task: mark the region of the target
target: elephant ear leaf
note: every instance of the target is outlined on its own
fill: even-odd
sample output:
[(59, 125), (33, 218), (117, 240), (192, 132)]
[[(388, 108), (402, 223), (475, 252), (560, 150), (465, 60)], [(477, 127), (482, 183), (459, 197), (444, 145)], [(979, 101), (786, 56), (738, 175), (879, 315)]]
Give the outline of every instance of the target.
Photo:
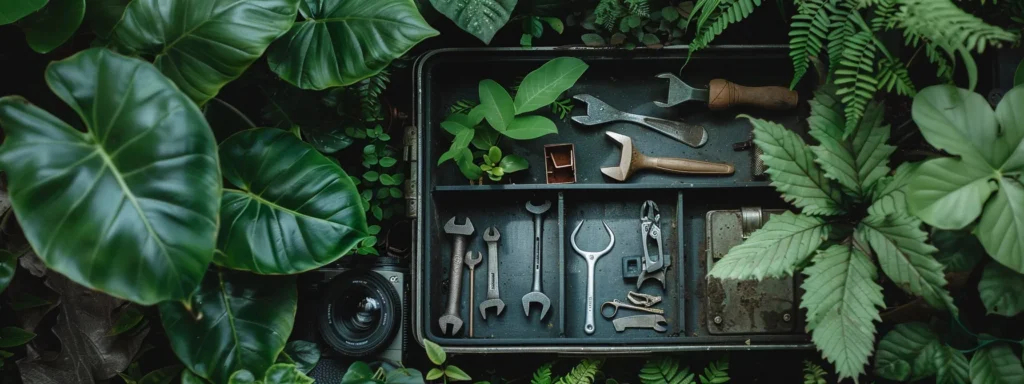
[(517, 4), (517, 0), (429, 0), (435, 9), (457, 24), (460, 28), (476, 37), (486, 44), (489, 44), (496, 32), (507, 23), (513, 10)]
[(48, 53), (57, 48), (73, 36), (84, 19), (86, 11), (86, 0), (51, 0), (44, 8), (24, 18), (20, 23), (28, 44), (33, 50), (39, 53)]
[(220, 152), (224, 176), (235, 188), (225, 188), (222, 200), (220, 233), (214, 262), (227, 267), (264, 274), (294, 274), (314, 269), (337, 260), (366, 236), (368, 231), (361, 198), (350, 178), (338, 165), (288, 131), (270, 128), (259, 128), (241, 132), (230, 137), (221, 144)]
[(245, 369), (254, 372), (264, 372), (274, 364), (276, 358), (282, 351), (292, 330), (297, 306), (297, 292), (295, 278), (290, 276), (259, 276), (240, 271), (210, 270), (191, 300), (191, 310), (180, 302), (164, 302), (159, 305), (162, 323), (169, 337), (172, 349), (185, 366), (195, 374), (216, 383), (227, 383), (234, 372)]
[(0, 2), (0, 25), (4, 25), (12, 23), (40, 9), (46, 5), (49, 0), (17, 0), (15, 1), (6, 1)]
[(221, 183), (214, 137), (198, 108), (150, 63), (95, 47), (48, 66), (45, 79), (55, 93), (81, 117), (85, 133), (17, 96), (0, 98), (0, 122), (7, 137), (0, 150), (0, 168), (7, 172), (12, 206), (29, 242), (47, 266), (84, 286), (145, 305), (187, 298), (200, 282), (214, 251)]
[(130, 52), (154, 57), (154, 64), (195, 102), (201, 105), (215, 96), (224, 85), (240, 76), (266, 49), (270, 43), (288, 31), (294, 22), (299, 0), (134, 0), (128, 6), (120, 22), (114, 29), (112, 39), (121, 47)]
[(319, 90), (331, 87), (350, 85), (376, 74), (388, 66), (392, 60), (403, 55), (422, 40), (439, 34), (421, 17), (413, 0), (305, 0), (299, 10), (305, 20), (298, 22), (269, 50), (268, 61), (271, 69), (285, 80), (301, 88)]

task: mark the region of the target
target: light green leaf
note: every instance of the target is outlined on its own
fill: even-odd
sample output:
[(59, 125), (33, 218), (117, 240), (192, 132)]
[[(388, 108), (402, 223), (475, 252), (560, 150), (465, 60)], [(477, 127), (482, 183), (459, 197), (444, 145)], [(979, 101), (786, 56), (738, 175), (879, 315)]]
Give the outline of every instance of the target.
[(1000, 168), (1004, 172), (1024, 171), (1024, 86), (1018, 85), (1005, 94), (995, 109), (995, 115), (1000, 131), (995, 141), (990, 144), (994, 150), (1001, 152), (1005, 151), (1012, 152)]
[(321, 357), (321, 353), (319, 348), (316, 343), (300, 340), (295, 340), (286, 344), (285, 348), (278, 360), (282, 362), (282, 357), (286, 358), (286, 362), (294, 364), (299, 371), (303, 373), (309, 373), (318, 363)]
[(860, 121), (849, 141), (843, 140), (844, 130), (843, 105), (825, 90), (817, 92), (815, 99), (811, 100), (811, 116), (808, 121), (811, 128), (809, 133), (822, 144), (810, 147), (817, 157), (816, 161), (824, 172), (826, 177), (834, 180), (858, 197), (867, 197), (875, 183), (889, 173), (888, 159), (896, 148), (886, 144), (890, 134), (889, 125), (882, 125), (885, 108), (881, 103), (873, 102), (868, 104)]
[(191, 299), (190, 310), (181, 302), (168, 301), (159, 304), (162, 323), (168, 335), (172, 349), (185, 366), (197, 375), (217, 383), (226, 382), (231, 374), (241, 369), (264, 373), (273, 363), (284, 348), (293, 326), (297, 305), (297, 292), (294, 276), (260, 276), (238, 271), (212, 269), (207, 273), (202, 284)]
[(882, 294), (882, 287), (876, 283), (877, 269), (870, 258), (851, 244), (852, 243), (831, 246), (813, 257), (813, 265), (803, 270), (807, 277), (802, 285), (804, 292), (800, 306), (807, 309), (807, 330), (812, 332), (812, 339), (825, 358), (835, 365), (840, 378), (856, 378), (862, 374), (873, 350), (875, 337), (875, 322), (880, 322), (879, 309), (885, 307)]
[(540, 19), (549, 25), (551, 29), (555, 31), (556, 33), (561, 34), (564, 32), (564, 24), (559, 18), (555, 17), (541, 17)]
[(298, 4), (298, 0), (181, 0), (170, 2), (162, 0), (134, 0), (128, 6), (122, 18), (113, 31), (112, 39), (127, 52), (154, 57), (153, 63), (186, 94), (198, 104), (202, 105), (215, 96), (224, 85), (240, 76), (266, 50), (270, 43), (289, 30), (294, 21)]
[(785, 200), (802, 209), (804, 214), (813, 215), (833, 215), (843, 213), (840, 191), (831, 184), (814, 160), (812, 152), (798, 135), (778, 124), (764, 120), (741, 115), (748, 118), (753, 125), (754, 141), (764, 153), (762, 157), (768, 168), (766, 172), (771, 176), (772, 184), (783, 196)]
[(22, 19), (20, 24), (28, 45), (35, 51), (39, 53), (49, 53), (61, 45), (73, 36), (83, 21), (86, 11), (86, 5), (85, 0), (50, 0), (46, 6)]
[(49, 0), (18, 0), (16, 1), (5, 1), (0, 4), (0, 25), (4, 25), (12, 23), (42, 8), (47, 4)]
[(436, 365), (443, 365), (446, 360), (446, 354), (442, 347), (431, 341), (427, 339), (424, 339), (424, 344), (427, 355), (430, 361)]
[(504, 157), (499, 164), (499, 165), (503, 170), (504, 173), (511, 173), (527, 169), (529, 165), (526, 159), (520, 156), (512, 154)]
[(293, 364), (285, 364), (279, 363), (269, 367), (264, 375), (263, 384), (311, 384), (315, 381), (303, 373)]
[(95, 47), (48, 66), (45, 79), (58, 96), (80, 116), (86, 131), (77, 129), (17, 96), (0, 98), (0, 118), (6, 138), (0, 150), (0, 168), (6, 172), (13, 209), (29, 242), (49, 268), (88, 288), (145, 305), (188, 297), (199, 283), (211, 259), (216, 237), (221, 184), (215, 140), (199, 109), (151, 64)]
[(386, 379), (386, 384), (424, 384), (423, 374), (418, 370), (410, 368), (399, 368), (388, 372)]
[(485, 44), (489, 44), (495, 33), (506, 24), (518, 0), (429, 0), (436, 10), (451, 20), (463, 30), (475, 36)]
[(461, 153), (463, 149), (467, 149), (469, 145), (472, 141), (476, 132), (477, 131), (474, 129), (460, 131), (456, 136), (448, 151), (441, 156), (438, 161), (438, 165), (449, 159), (457, 159), (457, 155)]
[(229, 384), (260, 384), (257, 380), (253, 373), (247, 370), (243, 369), (232, 373), (227, 382)]
[(920, 220), (905, 214), (896, 214), (886, 216), (867, 216), (857, 227), (855, 235), (864, 244), (870, 244), (885, 274), (898, 286), (905, 291), (922, 297), (932, 306), (939, 309), (947, 309), (955, 315), (959, 312), (945, 287), (947, 283), (945, 278), (942, 264), (935, 260), (932, 255), (937, 249), (926, 243), (927, 234), (920, 229)]
[(183, 368), (180, 364), (173, 365), (157, 369), (148, 373), (139, 380), (137, 384), (168, 384), (175, 378), (176, 378)]
[(89, 0), (87, 3), (85, 18), (89, 26), (96, 34), (98, 38), (107, 39), (117, 24), (121, 19), (127, 6), (132, 0)]
[(121, 310), (114, 324), (108, 333), (108, 336), (115, 336), (124, 333), (133, 329), (144, 320), (144, 315), (138, 307), (133, 305), (128, 305)]
[(716, 262), (709, 275), (724, 279), (760, 279), (792, 275), (795, 266), (803, 261), (815, 251), (827, 237), (830, 227), (824, 220), (816, 217), (794, 214), (788, 211), (780, 215), (772, 216), (761, 229), (757, 230), (743, 243), (732, 248), (724, 258)]
[(916, 322), (896, 325), (894, 329), (885, 335), (879, 343), (875, 361), (875, 374), (883, 378), (896, 381), (904, 381), (922, 378), (935, 374), (936, 370), (935, 361), (941, 345), (936, 335), (923, 323)]
[(220, 155), (224, 178), (237, 189), (225, 188), (221, 211), (221, 228), (214, 263), (232, 268), (264, 274), (294, 274), (314, 269), (335, 261), (346, 253), (367, 234), (366, 219), (358, 191), (342, 168), (289, 133), (278, 129), (258, 128), (233, 135), (221, 144)]
[(384, 168), (389, 168), (393, 166), (397, 163), (397, 159), (390, 157), (384, 157), (379, 160), (379, 162), (380, 166)]
[(963, 157), (964, 161), (977, 165), (988, 164), (991, 169), (998, 169), (1009, 156), (1008, 152), (993, 147), (993, 143), (998, 140), (998, 127), (995, 115), (985, 98), (978, 94), (949, 85), (936, 85), (921, 90), (914, 99), (912, 106), (912, 115), (925, 139), (937, 148)]
[(969, 382), (969, 367), (967, 358), (960, 351), (948, 346), (941, 346), (938, 350), (934, 357), (934, 365), (937, 371), (936, 384), (964, 384)]
[(561, 94), (571, 88), (590, 66), (578, 58), (565, 56), (553, 59), (531, 72), (524, 78), (517, 91), (514, 103), (516, 115), (533, 111), (555, 102)]
[(502, 160), (502, 153), (501, 149), (495, 146), (489, 148), (487, 156), (487, 161), (492, 164), (497, 163)]
[(511, 124), (515, 114), (513, 100), (506, 90), (499, 84), (493, 80), (485, 79), (480, 82), (478, 87), (479, 95), (481, 102), (481, 112), (490, 125), (498, 131), (503, 132)]
[(458, 114), (450, 115), (449, 118), (441, 123), (441, 127), (450, 134), (455, 135), (465, 130), (469, 130), (473, 129), (473, 126), (466, 124), (465, 120), (469, 120), (468, 115)]
[(1020, 273), (1024, 273), (1024, 186), (1019, 181), (1004, 177), (1001, 181), (1001, 187), (990, 201), (986, 205), (983, 211), (982, 216), (974, 232), (984, 247), (988, 254), (1001, 264)]
[(209, 383), (206, 379), (201, 378), (187, 369), (185, 369), (181, 375), (181, 384), (207, 384)]
[(972, 358), (970, 364), (970, 376), (972, 384), (1007, 384), (1024, 382), (1024, 368), (1020, 359), (1017, 358), (1011, 348), (1005, 344), (992, 344), (976, 352)]
[(36, 334), (17, 327), (4, 327), (0, 329), (0, 348), (11, 348), (23, 345), (35, 338)]
[(872, 191), (872, 203), (868, 209), (868, 213), (871, 215), (881, 216), (887, 214), (908, 213), (906, 196), (909, 184), (913, 176), (920, 164), (907, 162), (900, 165), (896, 170), (893, 175), (880, 179)]
[(535, 115), (515, 117), (511, 124), (502, 134), (510, 138), (517, 140), (530, 140), (550, 134), (557, 134), (558, 130), (553, 121), (546, 117)]
[(939, 158), (924, 162), (916, 171), (910, 181), (907, 198), (908, 207), (912, 213), (931, 225), (943, 229), (960, 229), (971, 223), (979, 216), (986, 201), (997, 187), (993, 179), (995, 175), (990, 169), (974, 166), (967, 162), (952, 158)]
[(943, 264), (947, 272), (966, 272), (972, 270), (978, 262), (985, 258), (986, 252), (976, 237), (971, 233), (967, 231), (956, 231), (936, 230), (931, 233), (932, 244), (939, 250), (935, 255), (936, 260)]
[(285, 80), (303, 89), (322, 90), (330, 87), (350, 85), (376, 74), (388, 66), (392, 60), (403, 55), (420, 42), (438, 34), (421, 16), (412, 0), (301, 0), (299, 10), (304, 21), (295, 22), (291, 29), (270, 48), (267, 59), (271, 69)]
[(379, 177), (380, 183), (385, 186), (397, 185), (398, 184), (391, 175), (387, 174), (380, 174)]
[(989, 314), (996, 314), (1008, 317), (1014, 317), (1024, 309), (1024, 275), (1016, 272), (997, 263), (990, 263), (985, 266), (978, 288), (981, 300)]
[(473, 379), (460, 368), (454, 365), (448, 365), (445, 369), (444, 375), (451, 381), (469, 381)]
[(693, 373), (690, 373), (688, 367), (680, 367), (680, 361), (667, 356), (662, 357), (652, 358), (647, 361), (641, 369), (639, 375), (640, 382), (643, 384), (696, 384)]
[(0, 293), (2, 293), (8, 286), (12, 280), (17, 269), (18, 262), (18, 258), (7, 250), (0, 250)]
[(428, 380), (435, 380), (439, 379), (444, 376), (444, 372), (438, 368), (433, 368), (428, 371), (426, 378)]
[(380, 174), (378, 172), (374, 171), (369, 171), (364, 173), (362, 177), (366, 180), (370, 182), (375, 182), (379, 180), (379, 178)]
[(354, 361), (349, 367), (342, 379), (340, 384), (370, 384), (379, 383), (379, 381), (374, 379), (374, 373), (366, 363), (359, 361)]

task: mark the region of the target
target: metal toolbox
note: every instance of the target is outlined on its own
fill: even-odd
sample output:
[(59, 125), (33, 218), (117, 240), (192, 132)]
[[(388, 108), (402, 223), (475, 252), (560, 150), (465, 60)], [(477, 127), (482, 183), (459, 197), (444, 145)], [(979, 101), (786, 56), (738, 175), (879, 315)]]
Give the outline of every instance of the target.
[[(754, 176), (752, 150), (735, 151), (732, 144), (750, 140), (751, 123), (735, 115), (745, 113), (775, 121), (798, 132), (805, 131), (806, 102), (793, 111), (777, 112), (749, 109), (714, 112), (696, 102), (670, 108), (657, 108), (652, 101), (666, 99), (668, 81), (654, 77), (661, 72), (679, 73), (688, 55), (684, 48), (630, 51), (592, 48), (476, 49), (449, 49), (430, 52), (420, 57), (414, 67), (416, 126), (406, 133), (406, 156), (413, 168), (407, 191), (409, 214), (415, 218), (413, 261), (413, 334), (420, 343), (426, 338), (456, 353), (548, 352), (553, 353), (630, 353), (743, 349), (801, 349), (810, 347), (796, 303), (797, 283), (790, 279), (773, 288), (772, 294), (733, 297), (738, 304), (722, 305), (729, 295), (711, 301), (708, 294), (709, 241), (713, 237), (706, 226), (713, 212), (737, 211), (747, 206), (781, 209), (787, 207), (765, 179)], [(695, 149), (631, 123), (613, 123), (590, 128), (553, 116), (560, 133), (528, 141), (501, 140), (501, 149), (527, 158), (531, 168), (514, 175), (512, 184), (469, 185), (454, 164), (435, 165), (453, 138), (440, 127), (450, 105), (461, 99), (477, 100), (478, 81), (490, 78), (508, 87), (551, 58), (573, 55), (591, 66), (567, 94), (589, 93), (624, 111), (704, 125), (709, 135), (706, 145)], [(603, 220), (615, 234), (615, 246), (596, 264), (595, 307), (614, 299), (625, 302), (627, 291), (637, 291), (635, 284), (624, 283), (622, 258), (642, 255), (640, 220), (641, 205), (650, 199), (659, 205), (664, 254), (671, 258), (664, 291), (655, 283), (645, 284), (639, 292), (660, 295), (669, 330), (631, 329), (618, 333), (598, 312), (593, 335), (584, 331), (588, 263), (571, 248), (569, 236), (580, 220), (586, 220), (577, 238), (581, 248), (597, 251), (609, 243)], [(691, 84), (706, 84), (713, 78), (725, 78), (744, 85), (786, 85), (792, 77), (791, 63), (786, 46), (725, 46), (706, 49), (693, 55), (679, 77)], [(618, 163), (620, 147), (604, 135), (606, 130), (628, 135), (645, 154), (731, 163), (736, 172), (728, 176), (687, 176), (642, 172), (622, 183), (606, 178), (598, 169)], [(444, 335), (437, 322), (447, 307), (453, 241), (442, 229), (451, 217), (470, 218), (475, 229), (466, 249), (484, 254), (484, 262), (476, 267), (475, 302), (469, 303), (469, 269), (463, 268), (459, 312), (465, 325), (455, 336)], [(524, 207), (528, 200), (549, 200), (553, 205), (543, 218), (542, 287), (551, 301), (550, 313), (540, 322), (536, 308), (527, 318), (520, 299), (533, 287), (533, 217)], [(501, 234), (498, 249), (500, 292), (506, 306), (501, 315), (481, 318), (478, 308), (487, 291), (487, 248), (481, 233), (493, 225)], [(576, 183), (546, 184), (545, 145), (573, 143)], [(714, 316), (730, 316), (729, 307), (748, 317), (760, 306), (790, 309), (785, 326), (756, 326), (765, 322), (751, 319), (746, 327), (715, 327)], [(806, 100), (812, 74), (801, 87), (800, 100)], [(468, 337), (469, 316), (475, 316), (475, 337)], [(572, 115), (585, 114), (586, 108), (578, 103)], [(718, 228), (739, 233), (739, 225)], [(788, 302), (767, 304), (789, 294)]]

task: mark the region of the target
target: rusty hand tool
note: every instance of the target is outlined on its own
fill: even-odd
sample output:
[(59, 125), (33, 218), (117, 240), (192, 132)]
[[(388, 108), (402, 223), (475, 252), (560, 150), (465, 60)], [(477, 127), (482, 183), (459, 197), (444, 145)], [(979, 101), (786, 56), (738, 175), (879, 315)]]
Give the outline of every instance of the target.
[(585, 221), (581, 221), (574, 230), (571, 236), (571, 245), (576, 252), (578, 254), (586, 260), (588, 269), (586, 308), (586, 317), (584, 329), (587, 335), (595, 333), (594, 314), (594, 284), (596, 263), (600, 257), (608, 253), (614, 245), (615, 241), (615, 237), (609, 226), (603, 222), (610, 238), (608, 246), (603, 250), (596, 252), (584, 251), (579, 248), (575, 239), (578, 232), (584, 222)]
[(602, 173), (617, 181), (625, 181), (636, 171), (644, 169), (652, 169), (667, 172), (681, 174), (728, 175), (734, 173), (734, 168), (731, 164), (715, 163), (679, 158), (664, 158), (648, 157), (644, 155), (634, 146), (631, 137), (608, 131), (606, 135), (622, 145), (620, 165), (613, 167), (605, 167), (601, 168)]
[(798, 93), (785, 87), (775, 86), (749, 87), (739, 85), (723, 79), (714, 79), (710, 81), (708, 89), (693, 88), (671, 73), (663, 73), (656, 76), (669, 80), (668, 101), (664, 102), (655, 101), (655, 105), (662, 107), (671, 107), (687, 101), (693, 101), (706, 102), (710, 110), (722, 110), (741, 105), (752, 106), (774, 110), (786, 110), (796, 108), (799, 99)]
[(483, 238), (488, 247), (488, 282), (487, 299), (478, 306), (483, 319), (487, 320), (486, 310), (490, 308), (496, 308), (496, 316), (500, 316), (505, 306), (504, 302), (500, 299), (499, 288), (499, 282), (497, 252), (498, 241), (501, 235), (495, 227), (489, 227), (483, 233)]
[[(601, 307), (601, 315), (607, 319), (615, 318), (619, 308), (623, 308), (633, 310), (655, 314), (664, 314), (664, 309), (652, 308), (634, 305), (632, 305), (618, 301), (617, 299), (613, 299), (613, 301), (603, 303)], [(612, 307), (611, 313), (606, 314), (605, 307)]]
[[(643, 249), (644, 253), (642, 259), (644, 265), (637, 280), (637, 289), (640, 289), (645, 281), (652, 278), (660, 283), (664, 291), (665, 287), (665, 283), (666, 271), (671, 264), (671, 258), (665, 255), (663, 250), (660, 226), (660, 214), (657, 204), (651, 200), (643, 202), (641, 209), (641, 234), (643, 238)], [(656, 256), (649, 251), (649, 243), (652, 239), (655, 243), (657, 248)]]
[(631, 291), (627, 293), (627, 299), (635, 305), (646, 307), (650, 307), (659, 303), (662, 301), (662, 297), (654, 295), (647, 294)]
[[(440, 317), (439, 322), (443, 334), (454, 336), (461, 328), (463, 321), (460, 316), (459, 306), (461, 287), (463, 256), (466, 252), (467, 237), (473, 234), (474, 228), (469, 218), (466, 218), (465, 224), (456, 224), (456, 217), (452, 217), (444, 226), (444, 232), (454, 236), (453, 249), (450, 272), (450, 277), (448, 301), (445, 313)], [(451, 332), (448, 333), (449, 326), (451, 326)]]
[(708, 138), (707, 132), (703, 127), (682, 122), (634, 114), (620, 111), (591, 95), (587, 94), (581, 94), (573, 97), (587, 104), (587, 115), (572, 117), (572, 121), (589, 126), (618, 121), (631, 122), (642, 125), (683, 143), (696, 148), (704, 145)]
[(658, 332), (667, 332), (667, 321), (662, 315), (656, 314), (650, 314), (648, 315), (639, 315), (621, 318), (613, 320), (613, 326), (617, 332), (622, 332), (629, 328), (643, 328), (652, 329)]
[(546, 201), (540, 205), (535, 205), (529, 201), (526, 204), (526, 209), (533, 214), (534, 224), (534, 253), (533, 282), (532, 291), (523, 296), (522, 301), (526, 316), (529, 317), (531, 303), (536, 303), (541, 305), (541, 309), (540, 320), (544, 319), (550, 307), (550, 299), (542, 291), (542, 278), (541, 274), (542, 260), (542, 227), (543, 223), (542, 216), (551, 206), (551, 201)]
[[(472, 257), (472, 251), (468, 251), (464, 260), (465, 264), (469, 268), (470, 284), (470, 297), (469, 304), (471, 308), (475, 303), (475, 268), (483, 259), (482, 255), (479, 251), (476, 258)], [(474, 318), (470, 308), (469, 324), (469, 337), (474, 337)]]

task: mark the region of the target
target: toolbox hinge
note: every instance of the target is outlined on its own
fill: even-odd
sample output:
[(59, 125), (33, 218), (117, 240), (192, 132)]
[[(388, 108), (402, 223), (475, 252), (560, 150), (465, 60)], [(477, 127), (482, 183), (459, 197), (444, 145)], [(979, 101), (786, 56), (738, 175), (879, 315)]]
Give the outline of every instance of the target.
[(403, 186), (406, 203), (406, 216), (410, 218), (417, 218), (418, 200), (417, 194), (418, 176), (418, 135), (416, 126), (406, 126), (403, 136), (403, 160), (407, 162), (409, 166), (409, 174)]

